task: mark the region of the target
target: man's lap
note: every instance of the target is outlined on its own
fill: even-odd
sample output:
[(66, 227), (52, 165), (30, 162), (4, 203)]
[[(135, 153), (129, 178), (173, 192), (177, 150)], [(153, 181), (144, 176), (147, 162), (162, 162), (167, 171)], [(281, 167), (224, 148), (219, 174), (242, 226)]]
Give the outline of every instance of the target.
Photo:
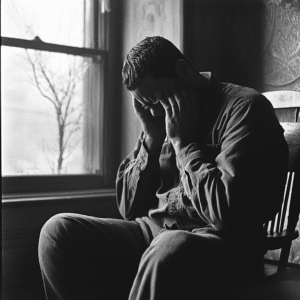
[[(128, 295), (139, 269), (144, 264), (155, 265), (156, 261), (165, 266), (161, 272), (168, 269), (168, 274), (162, 274), (162, 278), (167, 278), (172, 286), (182, 286), (182, 283), (201, 289), (201, 281), (204, 286), (210, 280), (222, 279), (223, 276), (235, 278), (239, 271), (240, 254), (234, 247), (217, 236), (193, 233), (187, 231), (163, 229), (155, 236), (150, 245), (146, 241), (140, 224), (135, 221), (127, 221), (118, 219), (100, 218), (76, 214), (67, 213), (55, 215), (44, 226), (41, 233), (39, 247), (39, 254), (42, 270), (55, 284), (59, 285), (70, 275), (69, 286), (77, 287), (79, 295), (80, 289), (84, 289), (85, 282), (90, 285), (89, 290), (93, 284), (102, 283), (106, 288), (94, 293), (110, 293), (115, 288), (124, 289), (123, 295)], [(68, 289), (68, 284), (64, 284), (60, 289)], [(67, 267), (69, 273), (63, 274)]]
[[(205, 299), (220, 292), (234, 280), (240, 276), (241, 256), (238, 250), (229, 243), (214, 235), (200, 234), (179, 230), (162, 230), (158, 236), (154, 238), (151, 244), (144, 253), (141, 260), (137, 277), (135, 279), (135, 283), (131, 292), (131, 299), (148, 299), (150, 292), (145, 289), (141, 291), (139, 286), (146, 286), (146, 282), (152, 281), (151, 285), (156, 287), (159, 291), (160, 295), (154, 295), (152, 299), (190, 299), (198, 295)], [(150, 270), (156, 270), (155, 274)]]
[(105, 219), (76, 214), (66, 213), (56, 215), (46, 222), (40, 234), (39, 249), (39, 258), (42, 271), (44, 278), (48, 283), (45, 285), (46, 291), (48, 286), (48, 293), (53, 293), (52, 285), (56, 288), (56, 295), (53, 299), (60, 297), (63, 299), (87, 299), (95, 297), (100, 294), (103, 295), (103, 299), (110, 299), (110, 293), (115, 293), (114, 299), (122, 299), (124, 293), (128, 295), (132, 283), (137, 270), (140, 258), (147, 247), (141, 228), (135, 221), (127, 221), (116, 219)]

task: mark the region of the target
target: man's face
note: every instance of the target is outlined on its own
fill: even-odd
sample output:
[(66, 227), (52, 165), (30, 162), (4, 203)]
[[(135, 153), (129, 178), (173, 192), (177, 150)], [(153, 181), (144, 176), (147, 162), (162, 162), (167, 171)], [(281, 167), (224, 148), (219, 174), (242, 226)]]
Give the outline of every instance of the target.
[(154, 117), (161, 117), (165, 116), (165, 111), (159, 100), (163, 97), (162, 87), (170, 84), (178, 82), (178, 81), (170, 79), (165, 78), (161, 79), (154, 79), (151, 75), (146, 74), (142, 81), (139, 84), (131, 93), (141, 104), (150, 109), (151, 113)]

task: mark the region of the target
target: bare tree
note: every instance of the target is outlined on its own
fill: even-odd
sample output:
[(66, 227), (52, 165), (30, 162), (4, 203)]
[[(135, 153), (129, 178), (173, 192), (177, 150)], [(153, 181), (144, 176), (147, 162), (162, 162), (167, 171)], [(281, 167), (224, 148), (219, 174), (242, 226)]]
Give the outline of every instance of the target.
[[(82, 80), (88, 65), (87, 61), (79, 56), (60, 54), (44, 51), (24, 49), (26, 55), (21, 57), (26, 62), (24, 66), (29, 67), (29, 71), (33, 79), (29, 80), (37, 89), (42, 99), (51, 105), (53, 110), (57, 126), (57, 139), (55, 145), (51, 144), (47, 136), (42, 142), (42, 150), (53, 174), (61, 174), (62, 170), (66, 167), (67, 160), (78, 146), (82, 139), (80, 134), (81, 132), (83, 117), (83, 103), (76, 100), (76, 94), (78, 86)], [(26, 10), (21, 1), (11, 1), (10, 6), (12, 20), (16, 29), (30, 39), (34, 38), (38, 42), (42, 42), (36, 34), (40, 25), (38, 19), (34, 18), (35, 15)], [(36, 6), (37, 11), (41, 11), (44, 9), (43, 2)]]
[[(83, 114), (82, 107), (82, 102), (76, 105), (73, 102), (77, 85), (82, 79), (87, 68), (87, 64), (82, 61), (82, 57), (78, 58), (74, 56), (68, 55), (68, 65), (67, 72), (54, 73), (49, 60), (52, 53), (37, 50), (31, 51), (25, 49), (27, 61), (29, 62), (34, 80), (34, 83), (43, 99), (52, 105), (56, 119), (58, 136), (57, 143), (57, 151), (53, 154), (56, 156), (54, 165), (48, 157), (47, 159), (53, 173), (60, 174), (62, 170), (64, 163), (81, 141), (81, 137), (76, 139), (76, 134), (81, 130)], [(45, 146), (44, 144), (43, 149), (45, 154)], [(78, 59), (81, 61), (78, 64)]]

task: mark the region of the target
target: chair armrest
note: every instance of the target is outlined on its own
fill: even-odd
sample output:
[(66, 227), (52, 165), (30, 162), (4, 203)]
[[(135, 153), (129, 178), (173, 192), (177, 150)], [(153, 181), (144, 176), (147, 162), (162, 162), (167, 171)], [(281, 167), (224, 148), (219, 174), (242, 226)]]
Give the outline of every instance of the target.
[(268, 235), (266, 239), (266, 250), (270, 250), (279, 249), (283, 247), (284, 245), (289, 243), (299, 237), (299, 232), (296, 230), (292, 232), (290, 231), (284, 230), (283, 232), (279, 233), (275, 233), (272, 235)]

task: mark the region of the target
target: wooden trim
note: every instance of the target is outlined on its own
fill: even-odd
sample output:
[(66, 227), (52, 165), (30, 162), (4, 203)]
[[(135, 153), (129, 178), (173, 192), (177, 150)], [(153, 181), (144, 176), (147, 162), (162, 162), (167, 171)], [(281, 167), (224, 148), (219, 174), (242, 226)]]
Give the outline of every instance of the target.
[[(266, 264), (275, 265), (277, 266), (281, 263), (277, 260), (268, 259), (264, 258), (264, 263)], [(298, 264), (288, 262), (287, 265), (287, 267), (293, 268), (295, 269), (299, 269), (300, 271), (300, 265)]]
[(6, 46), (22, 48), (37, 50), (44, 51), (62, 53), (81, 56), (88, 57), (103, 56), (107, 56), (107, 51), (100, 49), (83, 48), (63, 45), (48, 43), (42, 41), (39, 37), (35, 37), (35, 39), (31, 40), (20, 39), (7, 37), (1, 37), (1, 45)]
[(18, 284), (26, 280), (34, 280), (40, 276), (40, 271), (38, 261), (38, 251), (39, 233), (45, 222), (58, 213), (76, 213), (84, 215), (88, 215), (100, 218), (121, 218), (117, 208), (115, 193), (115, 189), (108, 189), (104, 190), (82, 191), (77, 191), (61, 193), (46, 193), (36, 194), (35, 197), (28, 195), (22, 197), (12, 198), (3, 201), (2, 208), (2, 284), (6, 286), (11, 285)]
[(183, 54), (184, 50), (184, 34), (182, 34), (184, 29), (184, 9), (183, 0), (179, 0), (179, 48)]
[(2, 178), (2, 194), (6, 196), (13, 194), (22, 194), (37, 193), (56, 192), (66, 192), (84, 190), (92, 190), (104, 188), (114, 188), (114, 182), (104, 183), (104, 176), (99, 175), (95, 174), (79, 174), (77, 175), (56, 175), (42, 176), (38, 175), (18, 176), (6, 176)]
[(17, 194), (3, 195), (2, 202), (3, 208), (10, 204), (15, 203), (38, 202), (36, 201), (70, 200), (85, 198), (110, 197), (115, 197), (116, 193), (115, 189), (101, 189), (97, 190), (84, 190), (61, 192), (51, 192), (37, 193)]

